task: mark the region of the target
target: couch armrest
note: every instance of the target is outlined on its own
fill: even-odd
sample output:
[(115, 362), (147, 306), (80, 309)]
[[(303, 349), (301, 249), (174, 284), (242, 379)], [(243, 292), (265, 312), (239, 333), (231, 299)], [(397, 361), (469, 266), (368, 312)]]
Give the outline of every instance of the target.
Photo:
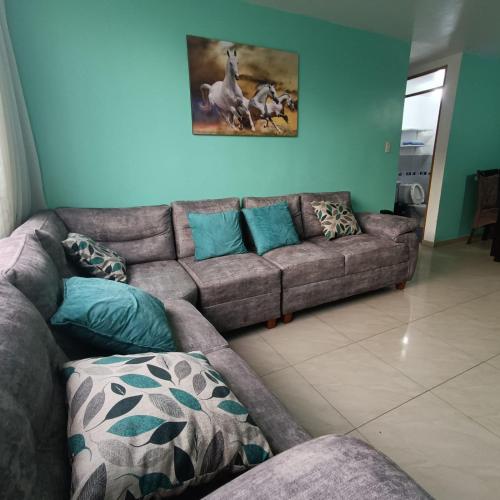
[(400, 468), (386, 457), (362, 441), (351, 437), (329, 435), (318, 438), (296, 446), (276, 456), (243, 474), (213, 492), (205, 498), (212, 500), (244, 500), (251, 498), (262, 500), (341, 499), (399, 500), (403, 499), (420, 500), (428, 500), (432, 498)]
[(387, 238), (395, 240), (400, 236), (404, 234), (414, 232), (418, 226), (418, 222), (414, 219), (393, 215), (363, 212), (355, 214), (358, 221), (363, 232), (369, 234), (383, 238)]

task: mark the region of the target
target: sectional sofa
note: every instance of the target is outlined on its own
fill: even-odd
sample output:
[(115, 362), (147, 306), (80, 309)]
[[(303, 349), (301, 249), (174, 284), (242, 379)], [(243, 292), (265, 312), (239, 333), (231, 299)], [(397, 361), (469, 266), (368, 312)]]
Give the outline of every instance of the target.
[[(431, 498), (416, 483), (387, 458), (362, 442), (350, 437), (328, 436), (312, 440), (242, 359), (232, 350), (219, 332), (262, 321), (269, 322), (303, 308), (362, 291), (403, 282), (411, 277), (415, 266), (417, 246), (411, 221), (375, 215), (359, 215), (365, 234), (357, 236), (361, 251), (355, 252), (355, 244), (324, 246), (300, 200), (320, 195), (293, 195), (286, 198), (303, 242), (280, 252), (275, 250), (261, 257), (253, 253), (218, 258), (198, 262), (193, 259), (193, 244), (186, 216), (190, 211), (216, 211), (240, 207), (237, 198), (196, 202), (176, 202), (171, 206), (142, 207), (123, 209), (60, 209), (38, 213), (0, 242), (0, 472), (2, 479), (2, 495), (8, 498), (64, 499), (69, 497), (69, 463), (67, 459), (65, 390), (59, 371), (65, 360), (103, 354), (68, 340), (56, 330), (50, 330), (47, 321), (61, 302), (62, 279), (78, 273), (65, 257), (60, 243), (69, 232), (80, 232), (108, 245), (126, 258), (129, 283), (150, 292), (164, 302), (178, 347), (183, 351), (201, 350), (221, 374), (263, 432), (276, 456), (235, 479), (225, 477), (213, 483), (187, 491), (181, 497), (222, 499), (339, 498), (416, 499)], [(278, 198), (245, 198), (245, 207), (272, 203)], [(355, 275), (362, 282), (356, 285)]]

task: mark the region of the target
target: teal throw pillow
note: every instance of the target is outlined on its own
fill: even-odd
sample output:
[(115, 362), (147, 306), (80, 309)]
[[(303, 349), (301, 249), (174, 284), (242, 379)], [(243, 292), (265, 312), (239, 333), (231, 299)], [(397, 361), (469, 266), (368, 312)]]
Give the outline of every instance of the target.
[(261, 255), (275, 248), (291, 245), (298, 244), (300, 240), (296, 230), (286, 202), (281, 202), (276, 204), (267, 206), (242, 210), (255, 245), (257, 254)]
[(206, 213), (189, 213), (188, 218), (195, 247), (195, 260), (202, 260), (223, 255), (247, 253), (247, 250), (243, 242), (240, 222), (240, 213), (236, 211), (226, 211), (228, 212)]
[(174, 351), (176, 347), (164, 307), (161, 301), (146, 292), (123, 283), (97, 278), (72, 277), (64, 281), (64, 299), (62, 304), (49, 321), (53, 326), (61, 327), (62, 333), (71, 335), (84, 342), (104, 351), (116, 354), (131, 354), (147, 352), (157, 352)]

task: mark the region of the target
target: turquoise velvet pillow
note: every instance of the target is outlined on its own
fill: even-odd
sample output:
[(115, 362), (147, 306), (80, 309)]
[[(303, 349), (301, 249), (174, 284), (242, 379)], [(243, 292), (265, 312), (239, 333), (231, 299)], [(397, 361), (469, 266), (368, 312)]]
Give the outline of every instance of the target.
[(275, 248), (291, 245), (298, 244), (300, 240), (296, 230), (286, 202), (281, 202), (276, 204), (263, 207), (253, 208), (250, 209), (246, 208), (242, 209), (244, 215), (255, 245), (257, 254), (261, 255)]
[(195, 247), (195, 260), (202, 260), (223, 255), (247, 253), (247, 250), (243, 242), (240, 222), (240, 213), (236, 211), (226, 211), (228, 212), (206, 213), (189, 213), (188, 218)]
[(133, 354), (145, 352), (157, 352), (174, 351), (176, 347), (163, 304), (160, 300), (141, 290), (126, 284), (99, 278), (90, 278), (72, 277), (64, 281), (64, 299), (62, 304), (50, 320), (51, 324), (61, 328), (64, 334), (71, 335), (86, 343), (114, 354)]

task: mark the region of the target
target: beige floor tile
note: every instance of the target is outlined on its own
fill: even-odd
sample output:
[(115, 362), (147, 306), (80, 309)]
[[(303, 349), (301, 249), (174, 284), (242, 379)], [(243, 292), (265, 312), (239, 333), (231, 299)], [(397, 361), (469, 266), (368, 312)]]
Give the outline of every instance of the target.
[(440, 307), (450, 307), (476, 298), (485, 293), (475, 290), (471, 290), (466, 287), (447, 284), (445, 279), (427, 279), (423, 280), (411, 281), (407, 286), (404, 293), (406, 294), (418, 297), (426, 301), (431, 302)]
[(317, 355), (325, 353), (346, 345), (352, 342), (351, 340), (317, 318), (309, 314), (305, 315), (298, 315), (291, 323), (285, 324), (279, 324), (276, 328), (264, 331), (261, 337), (270, 345), (284, 358), (290, 363), (294, 364), (305, 360)]
[(294, 368), (290, 367), (273, 373), (263, 377), (264, 383), (280, 400), (301, 425), (314, 437), (326, 434), (344, 434), (353, 429), (352, 425), (319, 394)]
[(493, 366), (494, 366), (499, 369), (500, 369), (500, 354), (499, 356), (495, 356), (494, 358), (488, 360), (488, 363)]
[(398, 369), (413, 380), (427, 388), (431, 388), (468, 369), (477, 364), (476, 360), (464, 352), (441, 340), (416, 329), (412, 323), (364, 340), (361, 345), (392, 366)]
[(500, 335), (500, 292), (489, 294), (463, 304), (457, 309), (464, 315), (470, 318), (478, 321), (487, 327), (496, 329)]
[(351, 345), (317, 357), (296, 365), (297, 370), (343, 415), (354, 425), (358, 426), (405, 402), (423, 392), (423, 388), (389, 365), (385, 363), (358, 345)]
[(289, 366), (289, 363), (266, 342), (261, 336), (262, 328), (256, 327), (255, 331), (251, 330), (236, 334), (228, 337), (228, 341), (231, 348), (236, 352), (254, 369), (256, 373), (262, 376), (272, 372)]
[(327, 306), (317, 310), (317, 317), (329, 325), (333, 327), (355, 342), (377, 334), (400, 325), (402, 323), (393, 317), (370, 306), (364, 303), (364, 296), (355, 300), (345, 301)]
[(426, 393), (358, 429), (378, 449), (388, 455), (434, 496), (440, 500), (496, 499), (500, 490), (500, 439), (431, 393)]
[(484, 363), (476, 367), (436, 388), (432, 391), (436, 395), (478, 422), (491, 431), (500, 436), (500, 370), (486, 363)]
[(391, 316), (404, 323), (406, 323), (435, 313), (441, 311), (444, 307), (427, 301), (416, 296), (405, 293), (398, 290), (388, 289), (387, 289), (367, 295), (364, 303), (382, 312)]
[(416, 321), (412, 324), (413, 328), (444, 341), (465, 352), (478, 361), (483, 361), (496, 354), (500, 354), (500, 328), (490, 326), (488, 320), (471, 318), (470, 315), (464, 314), (463, 309), (466, 304), (462, 304), (428, 317)]

